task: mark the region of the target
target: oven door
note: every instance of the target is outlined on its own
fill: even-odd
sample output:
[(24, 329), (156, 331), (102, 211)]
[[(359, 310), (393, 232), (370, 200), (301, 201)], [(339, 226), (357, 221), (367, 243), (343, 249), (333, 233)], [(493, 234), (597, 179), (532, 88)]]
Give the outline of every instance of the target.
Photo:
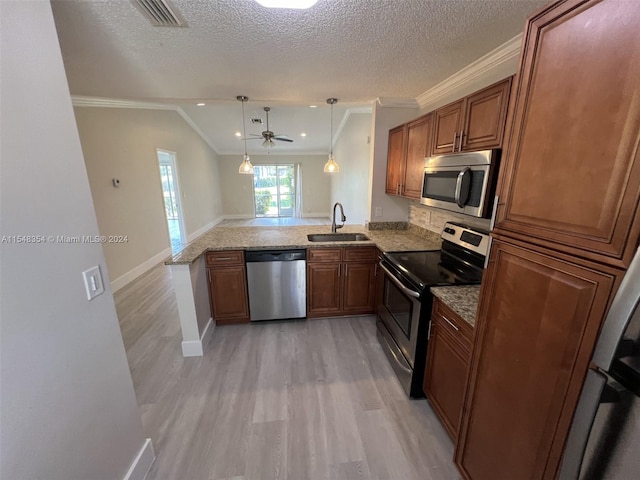
[(483, 217), (488, 213), (486, 204), (490, 165), (472, 165), (470, 166), (450, 166), (426, 167), (424, 172), (422, 192), (420, 202), (425, 205), (441, 208), (478, 217)]
[(415, 359), (421, 306), (420, 294), (402, 283), (384, 264), (379, 263), (384, 273), (384, 281), (382, 298), (378, 308), (378, 315), (408, 364), (413, 370)]

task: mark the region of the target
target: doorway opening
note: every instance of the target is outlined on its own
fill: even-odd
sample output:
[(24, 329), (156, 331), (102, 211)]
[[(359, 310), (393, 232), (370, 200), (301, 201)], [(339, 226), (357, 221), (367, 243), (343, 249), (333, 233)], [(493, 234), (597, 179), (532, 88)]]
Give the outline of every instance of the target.
[(295, 191), (296, 186), (294, 179), (294, 165), (254, 165), (254, 189), (255, 211), (256, 217), (293, 217), (294, 213)]
[(176, 155), (172, 152), (157, 149), (157, 154), (159, 166), (165, 213), (172, 251), (176, 253), (182, 250), (183, 246), (186, 242), (186, 238), (181, 205), (176, 165)]

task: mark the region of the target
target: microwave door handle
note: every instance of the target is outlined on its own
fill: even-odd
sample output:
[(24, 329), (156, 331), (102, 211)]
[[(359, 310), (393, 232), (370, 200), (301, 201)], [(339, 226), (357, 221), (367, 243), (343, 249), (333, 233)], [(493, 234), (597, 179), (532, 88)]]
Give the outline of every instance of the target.
[[(457, 176), (456, 187), (454, 197), (455, 202), (460, 208), (464, 208), (465, 205), (468, 199), (469, 193), (470, 180), (471, 168), (466, 166)], [(464, 199), (463, 196), (463, 189), (464, 191)]]

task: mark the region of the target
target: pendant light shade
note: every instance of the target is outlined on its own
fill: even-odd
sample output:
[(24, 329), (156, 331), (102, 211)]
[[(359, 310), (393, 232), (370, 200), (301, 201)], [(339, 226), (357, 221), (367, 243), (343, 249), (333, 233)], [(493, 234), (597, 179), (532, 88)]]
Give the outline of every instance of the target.
[(333, 105), (339, 101), (335, 98), (327, 98), (327, 103), (331, 105), (331, 111), (330, 134), (330, 152), (328, 160), (324, 166), (324, 173), (339, 173), (339, 167), (334, 158), (332, 150), (333, 146)]
[(243, 129), (244, 151), (243, 161), (239, 168), (239, 174), (254, 174), (254, 168), (250, 161), (250, 158), (247, 152), (246, 135), (245, 119), (244, 108), (244, 102), (248, 101), (248, 97), (244, 96), (237, 96), (236, 99), (242, 102), (242, 117)]

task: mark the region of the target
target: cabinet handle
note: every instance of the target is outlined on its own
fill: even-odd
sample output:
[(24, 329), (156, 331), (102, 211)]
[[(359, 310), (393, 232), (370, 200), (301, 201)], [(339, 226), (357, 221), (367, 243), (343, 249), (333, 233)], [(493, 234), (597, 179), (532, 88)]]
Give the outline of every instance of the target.
[(397, 191), (396, 195), (400, 195), (400, 191), (401, 185), (399, 184), (397, 184), (397, 188), (396, 193)]
[(341, 264), (339, 264), (338, 267), (338, 277), (342, 276), (341, 275)]
[(462, 148), (463, 136), (464, 138), (464, 133), (463, 130), (460, 134), (459, 141), (458, 151), (460, 152)]
[(457, 133), (458, 132), (454, 132), (453, 140), (452, 145), (452, 153), (455, 152), (456, 143)]
[(445, 320), (449, 325), (457, 331), (459, 331), (459, 328), (453, 323), (448, 319), (445, 317), (441, 315), (441, 318)]
[(216, 260), (221, 261), (225, 261), (232, 260), (232, 258), (230, 257), (220, 257), (216, 258)]

